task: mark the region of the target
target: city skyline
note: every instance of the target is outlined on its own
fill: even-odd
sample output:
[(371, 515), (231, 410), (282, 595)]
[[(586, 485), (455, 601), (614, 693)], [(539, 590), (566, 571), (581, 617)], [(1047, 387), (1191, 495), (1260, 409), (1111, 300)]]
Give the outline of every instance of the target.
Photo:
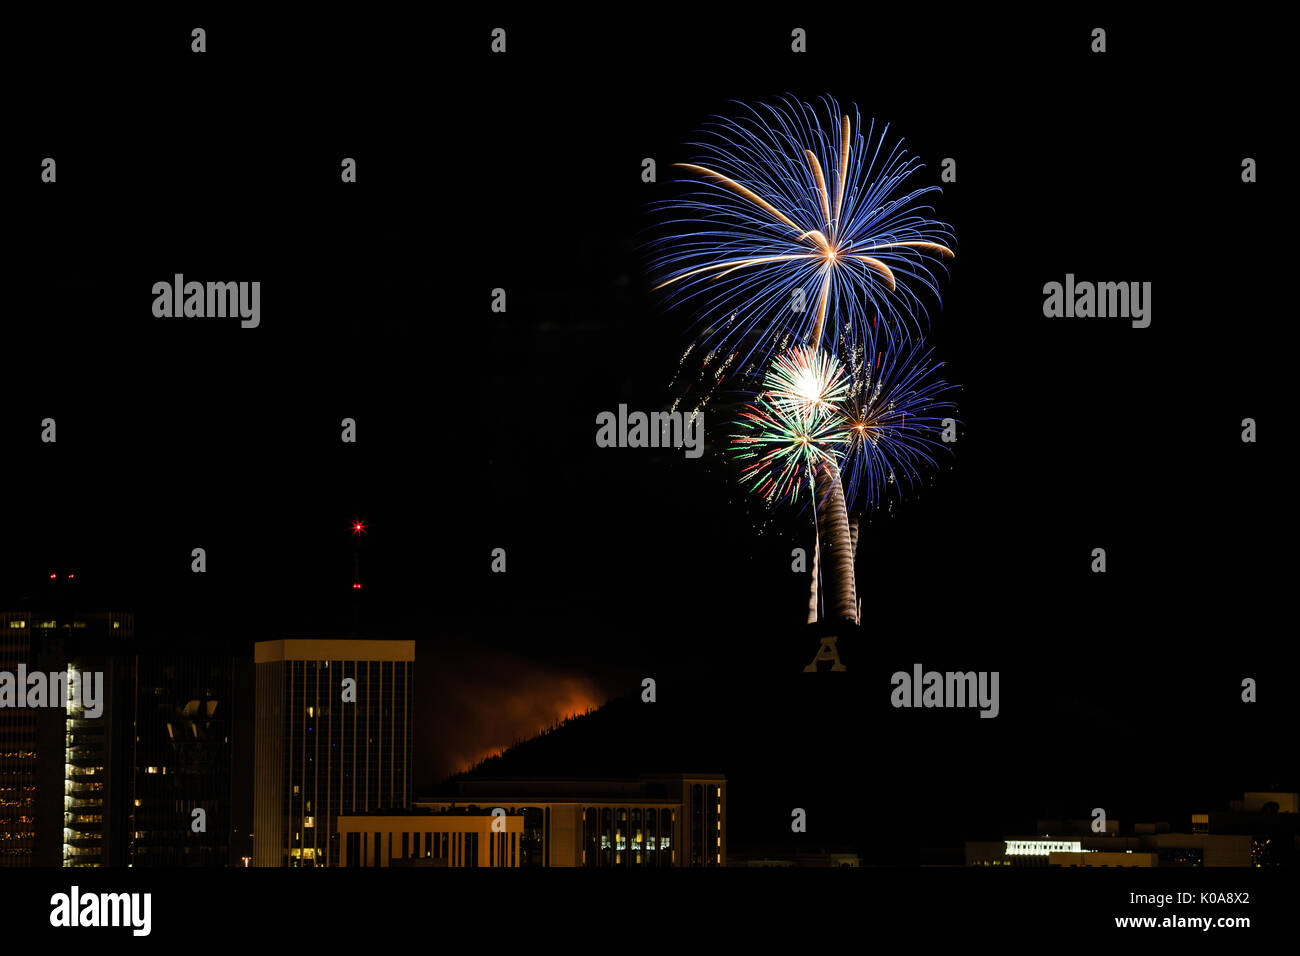
[(1204, 249), (1266, 235), (1291, 203), (1279, 151), (1288, 31), (1263, 14), (1200, 19), (1123, 10), (615, 10), (609, 17), (487, 7), (447, 10), (239, 17), (223, 11), (26, 11), (10, 20), (8, 148), (0, 156), (10, 246), (0, 367), (0, 922), (7, 943), (57, 951), (144, 935), (172, 948), (276, 946), (545, 945), (559, 937), (671, 944), (707, 929), (741, 946), (798, 939), (962, 947), (1174, 928), (1249, 947), (1285, 932), (1300, 868), (1297, 651), (1283, 631), (1291, 588), (1286, 325), (1276, 259)]
[[(8, 737), (31, 747), (24, 772), (7, 758), (0, 773), (11, 784), (36, 774), (36, 741), (57, 739), (62, 756), (65, 720), (69, 763), (62, 774), (50, 775), (51, 763), (46, 761), (43, 792), (62, 798), (66, 787), (98, 786), (93, 809), (71, 808), (78, 816), (69, 824), (59, 812), (53, 839), (28, 845), (34, 861), (75, 866), (81, 853), (93, 865), (240, 865), (246, 856), (265, 866), (270, 857), (256, 850), (255, 832), (266, 832), (278, 801), (298, 807), (278, 828), (288, 841), (303, 847), (304, 820), (311, 820), (312, 858), (320, 851), (335, 865), (340, 858), (333, 818), (350, 814), (436, 806), (429, 801), (449, 787), (513, 774), (524, 779), (559, 775), (577, 779), (599, 774), (643, 774), (684, 760), (686, 766), (718, 766), (742, 796), (732, 826), (736, 860), (808, 853), (815, 846), (852, 855), (863, 863), (958, 860), (961, 846), (995, 831), (1028, 833), (1030, 819), (1019, 814), (1036, 812), (1040, 819), (1089, 813), (1069, 787), (1056, 787), (1033, 760), (1026, 775), (1007, 775), (1010, 788), (976, 807), (955, 830), (934, 826), (944, 798), (923, 801), (912, 812), (912, 820), (931, 829), (923, 848), (852, 826), (834, 828), (809, 841), (782, 835), (783, 825), (774, 825), (770, 782), (764, 783), (767, 731), (751, 746), (738, 744), (726, 714), (753, 681), (783, 679), (799, 709), (812, 715), (793, 725), (811, 730), (830, 718), (833, 726), (845, 726), (863, 687), (856, 642), (843, 643), (844, 658), (853, 665), (853, 677), (836, 675), (827, 665), (810, 675), (800, 667), (781, 675), (768, 666), (741, 672), (729, 688), (714, 688), (715, 707), (702, 709), (695, 704), (708, 680), (685, 679), (686, 700), (649, 700), (642, 686), (594, 702), (582, 712), (559, 716), (548, 726), (518, 725), (511, 738), (497, 737), (492, 752), (470, 766), (455, 766), (450, 773), (428, 774), (427, 756), (455, 739), (456, 733), (433, 733), (417, 719), (422, 683), (416, 680), (419, 641), (388, 641), (353, 638), (259, 641), (239, 655), (229, 646), (193, 644), (167, 648), (152, 635), (137, 635), (131, 613), (71, 612), (65, 609), (6, 611), (3, 616), (7, 668), (15, 668), (21, 655), (56, 674), (61, 658), (69, 658), (68, 670), (101, 668), (111, 692), (104, 695), (99, 720), (87, 720), (81, 709), (7, 707), (0, 711)], [(401, 737), (401, 749), (364, 773), (360, 803), (332, 784), (319, 792), (320, 772), (276, 782), (280, 799), (265, 787), (276, 778), (257, 769), (277, 762), (256, 750), (253, 740), (275, 741), (269, 724), (260, 730), (255, 674), (296, 659), (320, 674), (311, 682), (312, 706), (291, 706), (304, 714), (301, 728), (285, 730), (284, 744), (299, 749), (303, 774), (317, 757), (332, 763), (341, 787), (352, 774), (343, 758), (352, 732), (344, 716), (350, 703), (326, 701), (334, 682), (329, 666), (316, 665), (339, 655), (338, 674), (366, 678), (368, 665), (342, 664), (387, 653), (408, 654), (413, 673), (400, 678), (387, 670), (373, 672), (378, 684), (362, 679), (358, 714), (368, 711), (369, 694), (397, 688), (402, 718), (386, 704), (386, 724), (368, 734), (375, 748), (383, 748), (384, 733)], [(1173, 777), (1164, 787), (1122, 785), (1133, 772), (1118, 753), (1110, 755), (1117, 772), (1097, 800), (1124, 819), (1151, 820), (1191, 832), (1193, 816), (1225, 805), (1243, 790), (1282, 790), (1283, 815), (1290, 813), (1284, 761), (1268, 765), (1268, 738), (1260, 736), (1261, 747), (1241, 748), (1241, 759), (1221, 775), (1222, 785), (1187, 790)], [(833, 802), (852, 778), (815, 769), (822, 753), (843, 749), (833, 737), (806, 751), (789, 769), (801, 766), (818, 801), (803, 800), (815, 816), (823, 811), (828, 793)], [(653, 747), (635, 749), (633, 759), (605, 757), (615, 739), (649, 740), (655, 734), (663, 739)], [(1009, 724), (1018, 748), (1031, 753), (1044, 737), (1013, 716)], [(1034, 778), (1040, 791), (1057, 795), (1027, 807), (1012, 796), (1014, 787)], [(122, 715), (129, 700), (135, 713), (135, 739), (128, 757)], [(1291, 853), (1274, 846), (1266, 865), (1294, 865)], [(469, 678), (470, 672), (441, 673), (435, 686), (452, 686)], [(1182, 748), (1166, 748), (1167, 756), (1196, 752), (1205, 743), (1199, 739)], [(385, 779), (388, 790), (368, 794), (373, 770)], [(13, 644), (33, 637), (56, 642), (34, 655), (35, 644)], [(832, 681), (853, 679), (852, 693), (838, 694)], [(205, 829), (190, 830), (195, 808), (203, 810)], [(788, 725), (794, 710), (779, 709), (772, 720)], [(81, 756), (80, 737), (89, 731), (95, 744)], [(981, 727), (977, 716), (958, 740), (966, 740)], [(876, 667), (880, 698), (886, 698), (884, 672)], [(48, 797), (41, 801), (47, 821), (56, 817)], [(147, 700), (157, 716), (145, 721), (141, 703)], [(503, 697), (480, 702), (484, 707), (502, 709)], [(275, 683), (303, 692), (287, 675)], [(692, 730), (701, 726), (717, 727), (717, 737)], [(893, 803), (887, 796), (868, 801), (883, 808)], [(285, 844), (278, 852), (287, 860), (295, 847)], [(326, 736), (315, 735), (315, 723), (325, 722)], [(304, 787), (293, 799), (283, 788)], [(345, 722), (336, 728), (332, 707)], [(1228, 726), (1220, 732), (1226, 736), (1239, 732)], [(69, 799), (84, 802), (86, 795), (76, 793)], [(1274, 708), (1260, 711), (1267, 722)], [(177, 684), (179, 671), (191, 676)], [(253, 804), (269, 800), (261, 811)]]

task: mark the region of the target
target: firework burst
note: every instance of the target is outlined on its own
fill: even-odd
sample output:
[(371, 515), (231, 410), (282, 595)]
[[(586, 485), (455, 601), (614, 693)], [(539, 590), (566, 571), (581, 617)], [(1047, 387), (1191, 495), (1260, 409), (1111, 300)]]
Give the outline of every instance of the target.
[(790, 408), (793, 414), (808, 416), (818, 415), (829, 417), (849, 391), (849, 382), (839, 361), (829, 352), (804, 346), (798, 346), (778, 356), (769, 370), (764, 381), (764, 388), (771, 401)]
[(935, 455), (951, 453), (941, 438), (944, 420), (952, 417), (957, 409), (947, 396), (955, 388), (937, 376), (942, 364), (932, 361), (933, 352), (923, 344), (883, 334), (874, 338), (875, 348), (852, 362), (846, 394), (841, 410), (849, 438), (843, 463), (850, 509), (858, 505), (868, 512), (883, 502), (891, 488), (899, 494), (919, 482), (924, 472), (939, 467)]
[(855, 108), (850, 116), (827, 97), (820, 108), (791, 99), (753, 108), (738, 121), (716, 120), (707, 127), (708, 137), (695, 144), (702, 152), (696, 162), (677, 164), (694, 188), (684, 199), (666, 206), (675, 216), (667, 225), (673, 234), (656, 242), (653, 267), (662, 288), (678, 298), (696, 300), (703, 344), (729, 346), (750, 336), (765, 320), (814, 347), (820, 346), (829, 314), (844, 321), (855, 346), (865, 340), (867, 322), (881, 315), (889, 324), (918, 326), (927, 313), (913, 285), (939, 296), (934, 269), (952, 254), (950, 228), (928, 217), (930, 207), (916, 203), (939, 187), (927, 186), (904, 192), (904, 184), (921, 166), (897, 144), (887, 145), (888, 126), (864, 125)]
[(772, 503), (814, 500), (816, 539), (809, 617), (860, 623), (853, 568), (859, 543), (846, 498), (874, 507), (891, 484), (914, 483), (933, 460), (948, 403), (927, 352), (918, 344), (927, 316), (922, 296), (939, 300), (937, 274), (952, 255), (950, 228), (928, 217), (932, 208), (920, 202), (937, 186), (906, 186), (920, 164), (888, 137), (888, 126), (864, 125), (856, 109), (845, 113), (828, 97), (816, 107), (790, 98), (750, 109), (737, 120), (717, 119), (707, 127), (694, 162), (677, 164), (691, 190), (682, 199), (659, 206), (670, 214), (652, 248), (657, 285), (671, 299), (689, 301), (697, 316), (696, 334), (678, 366), (679, 403), (698, 411), (722, 389), (754, 395), (736, 416), (729, 450), (741, 464), (741, 484)]
[(740, 411), (730, 449), (743, 464), (740, 482), (772, 504), (778, 501), (800, 502), (805, 488), (812, 490), (816, 468), (823, 463), (834, 465), (851, 439), (839, 402), (847, 395), (849, 383), (839, 362), (829, 353), (800, 346), (777, 357), (765, 377), (761, 394)]
[(801, 415), (794, 407), (774, 401), (766, 392), (756, 402), (746, 405), (739, 415), (736, 434), (732, 437), (732, 449), (737, 459), (746, 463), (741, 472), (741, 482), (770, 504), (780, 501), (800, 502), (805, 488), (812, 488), (814, 470), (821, 461), (833, 462), (848, 439), (843, 416), (836, 412)]

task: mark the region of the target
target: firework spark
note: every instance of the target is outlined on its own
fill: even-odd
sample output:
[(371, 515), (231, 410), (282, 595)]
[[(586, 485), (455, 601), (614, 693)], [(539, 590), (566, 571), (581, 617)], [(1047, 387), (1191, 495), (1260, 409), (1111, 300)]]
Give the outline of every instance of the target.
[(931, 361), (932, 351), (922, 344), (883, 333), (873, 337), (873, 348), (852, 363), (846, 398), (841, 409), (850, 438), (843, 464), (850, 509), (859, 503), (866, 512), (881, 504), (891, 488), (901, 494), (904, 486), (914, 486), (926, 471), (939, 467), (935, 455), (951, 451), (941, 438), (945, 419), (952, 418), (957, 409), (947, 396), (955, 387), (937, 377), (942, 364)]
[(775, 315), (775, 325), (814, 347), (820, 345), (830, 314), (844, 320), (856, 347), (866, 338), (866, 325), (880, 315), (890, 324), (920, 326), (926, 310), (913, 284), (939, 297), (934, 270), (941, 259), (952, 257), (950, 228), (926, 216), (932, 209), (914, 203), (939, 187), (925, 186), (903, 194), (902, 186), (921, 166), (898, 144), (886, 146), (888, 127), (864, 126), (855, 108), (852, 117), (827, 97), (822, 109), (791, 99), (755, 108), (738, 121), (714, 120), (707, 141), (692, 144), (704, 151), (698, 162), (677, 164), (695, 188), (682, 200), (666, 206), (677, 216), (668, 224), (674, 234), (657, 242), (653, 270), (663, 278), (658, 285), (678, 297), (698, 300), (705, 344), (735, 343)]
[(800, 502), (804, 489), (813, 489), (815, 471), (820, 462), (834, 464), (852, 438), (838, 403), (847, 393), (849, 384), (838, 361), (827, 352), (799, 346), (779, 356), (766, 374), (762, 393), (740, 411), (731, 445), (737, 460), (745, 463), (740, 474), (741, 483), (772, 504), (778, 501)]
[(829, 352), (804, 346), (798, 346), (778, 356), (768, 372), (763, 386), (772, 401), (790, 407), (794, 413), (807, 416), (817, 413), (827, 416), (848, 393), (849, 382), (839, 361)]
[(751, 108), (740, 119), (711, 121), (693, 162), (676, 164), (691, 189), (682, 199), (659, 207), (670, 214), (652, 248), (657, 285), (669, 298), (691, 303), (696, 313), (695, 340), (679, 364), (677, 380), (686, 383), (682, 399), (699, 409), (728, 381), (752, 395), (754, 379), (762, 375), (762, 386), (736, 419), (730, 450), (741, 463), (741, 483), (768, 502), (815, 500), (817, 543), (811, 604), (816, 617), (818, 574), (825, 573), (825, 611), (829, 618), (855, 624), (860, 620), (854, 582), (856, 535), (849, 523), (846, 496), (875, 507), (890, 485), (913, 484), (933, 461), (948, 403), (928, 351), (910, 341), (923, 335), (927, 298), (939, 299), (937, 274), (952, 255), (950, 227), (928, 217), (933, 210), (919, 201), (939, 187), (904, 188), (920, 166), (898, 143), (889, 144), (888, 126), (864, 125), (856, 109), (845, 113), (828, 97), (817, 106), (790, 99)]

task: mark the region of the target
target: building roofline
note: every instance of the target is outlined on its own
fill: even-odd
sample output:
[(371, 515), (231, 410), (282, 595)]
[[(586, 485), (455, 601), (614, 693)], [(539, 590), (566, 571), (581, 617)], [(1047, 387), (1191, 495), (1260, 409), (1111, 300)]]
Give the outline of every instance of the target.
[(415, 641), (405, 640), (331, 639), (281, 639), (277, 640), (257, 642), (254, 647), (254, 662), (258, 664), (295, 660), (316, 661), (374, 661), (413, 662), (415, 658)]

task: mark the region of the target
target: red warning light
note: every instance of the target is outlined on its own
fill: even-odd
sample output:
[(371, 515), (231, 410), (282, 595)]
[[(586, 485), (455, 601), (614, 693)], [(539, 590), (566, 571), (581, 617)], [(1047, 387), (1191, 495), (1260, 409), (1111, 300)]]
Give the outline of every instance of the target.
[(57, 573), (53, 572), (52, 571), (49, 575), (49, 579), (53, 580), (57, 578)]
[(352, 586), (354, 590), (358, 590), (362, 588), (362, 584), (358, 582), (354, 582)]
[(75, 574), (70, 572), (67, 576), (68, 579), (73, 579), (75, 578)]
[(353, 533), (359, 535), (365, 533), (365, 523), (360, 520), (355, 520), (352, 526)]

